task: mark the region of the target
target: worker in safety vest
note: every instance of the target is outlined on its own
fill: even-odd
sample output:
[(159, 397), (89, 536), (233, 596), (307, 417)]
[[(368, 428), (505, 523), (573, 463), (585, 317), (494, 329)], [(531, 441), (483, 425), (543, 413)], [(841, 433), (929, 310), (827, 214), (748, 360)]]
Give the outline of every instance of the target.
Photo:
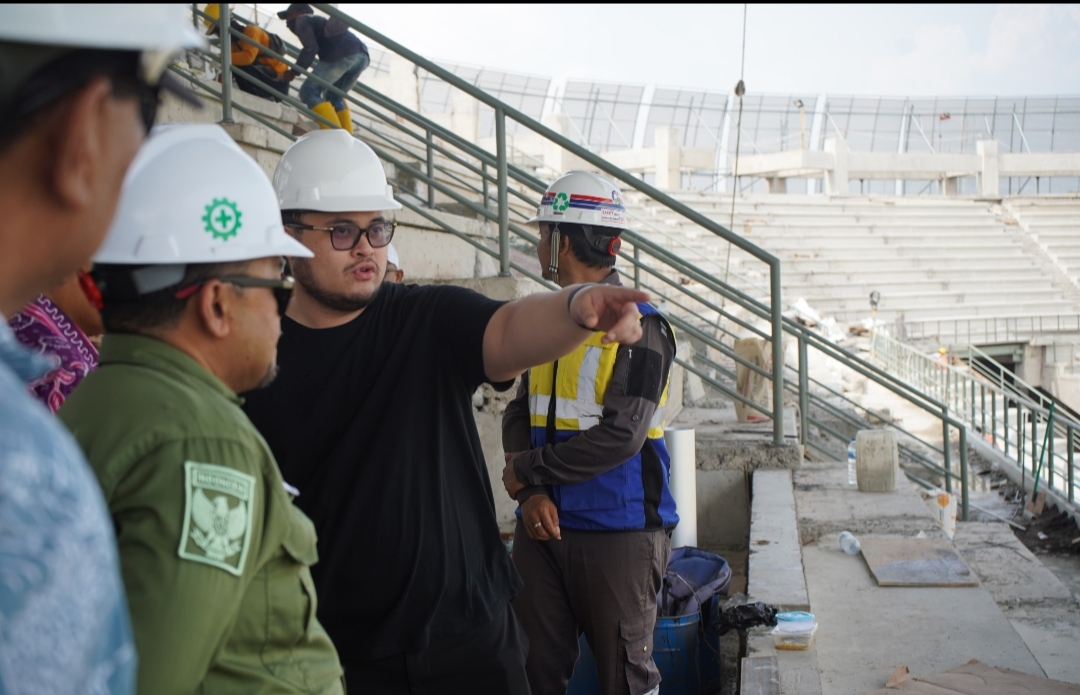
[[(242, 77), (236, 77), (237, 86), (240, 90), (275, 102), (288, 92), (288, 83), (281, 78), (288, 69), (288, 65), (267, 53), (262, 49), (267, 48), (280, 55), (285, 55), (284, 43), (277, 35), (268, 33), (252, 22), (245, 25), (235, 20), (231, 20), (231, 28), (247, 37), (249, 42), (231, 36), (231, 64), (234, 70), (257, 80), (258, 85)], [(207, 35), (214, 36), (221, 32), (218, 23), (220, 16), (220, 3), (212, 3), (205, 6)]]
[[(503, 420), (503, 444), (507, 459), (502, 479), (507, 492), (520, 503), (512, 557), (525, 585), (513, 605), (531, 642), (526, 669), (534, 695), (564, 694), (578, 657), (578, 635), (584, 631), (595, 657), (602, 693), (636, 695), (658, 692), (660, 678), (652, 657), (652, 638), (656, 617), (656, 600), (670, 551), (670, 531), (679, 521), (669, 486), (669, 458), (663, 437), (664, 409), (676, 346), (670, 324), (648, 303), (639, 303), (642, 338), (634, 343), (604, 343), (596, 332), (569, 356), (529, 370), (521, 381), (517, 397), (507, 406)], [(537, 250), (545, 277), (564, 287), (581, 283), (620, 285), (619, 273), (613, 268), (627, 221), (617, 186), (595, 174), (574, 170), (555, 181), (546, 192), (533, 223), (541, 228)]]
[(6, 321), (41, 293), (57, 289), (90, 259), (105, 235), (116, 206), (124, 175), (154, 120), (162, 88), (193, 99), (166, 70), (176, 50), (203, 44), (180, 5), (158, 4), (97, 5), (12, 3), (0, 5), (0, 206), (4, 219), (0, 232), (0, 575), (0, 693), (134, 693), (136, 657), (118, 561), (115, 535), (99, 487), (76, 443), (44, 405), (31, 398), (27, 388), (56, 365), (18, 344)]
[(114, 523), (139, 657), (138, 692), (162, 695), (194, 693), (343, 694), (342, 669), (330, 639), (315, 616), (316, 598), (309, 567), (317, 561), (315, 527), (291, 501), (299, 492), (284, 482), (267, 444), (241, 410), (238, 394), (269, 383), (274, 378), (281, 316), (290, 300), (292, 279), (282, 277), (282, 256), (312, 255), (284, 231), (274, 191), (260, 168), (216, 125), (168, 126), (153, 134), (132, 165), (113, 226), (95, 261), (94, 275), (103, 297), (104, 336), (100, 365), (66, 401), (59, 414), (85, 452), (103, 490)]

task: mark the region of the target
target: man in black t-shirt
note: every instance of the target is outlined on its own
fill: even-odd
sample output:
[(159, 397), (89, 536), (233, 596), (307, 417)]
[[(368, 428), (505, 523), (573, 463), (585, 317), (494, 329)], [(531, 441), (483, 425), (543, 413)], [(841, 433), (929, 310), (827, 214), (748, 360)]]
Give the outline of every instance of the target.
[(503, 390), (524, 370), (567, 354), (598, 329), (608, 342), (635, 342), (641, 335), (636, 302), (648, 300), (645, 294), (615, 286), (581, 285), (502, 304), (463, 288), (384, 284), (386, 252), (394, 230), (386, 211), (397, 209), (381, 165), (370, 148), (343, 131), (315, 131), (299, 139), (283, 156), (274, 178), (286, 226), (316, 257), (289, 260), (298, 286), (283, 323), (278, 356), (282, 374), (270, 388), (247, 395), (247, 413), (266, 438), (287, 479), (300, 488), (296, 503), (317, 525), (320, 561), (312, 570), (321, 603), (318, 615), (338, 648), (350, 688), (364, 693), (529, 693), (524, 667), (527, 641), (508, 603), (522, 586), (498, 533), (492, 492), (471, 408), (471, 394), (485, 381)]

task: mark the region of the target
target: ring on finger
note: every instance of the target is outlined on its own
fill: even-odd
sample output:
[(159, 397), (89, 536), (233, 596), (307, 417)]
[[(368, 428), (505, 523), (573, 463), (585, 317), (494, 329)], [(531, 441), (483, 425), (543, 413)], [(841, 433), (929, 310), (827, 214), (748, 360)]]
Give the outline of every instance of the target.
[(538, 528), (542, 525), (541, 522), (537, 522), (533, 524), (533, 528)]

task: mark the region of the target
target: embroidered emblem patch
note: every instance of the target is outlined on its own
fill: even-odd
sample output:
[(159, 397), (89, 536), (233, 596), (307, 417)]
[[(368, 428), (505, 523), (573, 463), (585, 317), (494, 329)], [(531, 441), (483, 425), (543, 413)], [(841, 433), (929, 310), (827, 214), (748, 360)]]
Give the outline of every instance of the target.
[(185, 465), (185, 510), (178, 555), (183, 559), (204, 563), (217, 567), (237, 576), (241, 576), (250, 544), (253, 503), (256, 481), (253, 476), (227, 467), (188, 461)]

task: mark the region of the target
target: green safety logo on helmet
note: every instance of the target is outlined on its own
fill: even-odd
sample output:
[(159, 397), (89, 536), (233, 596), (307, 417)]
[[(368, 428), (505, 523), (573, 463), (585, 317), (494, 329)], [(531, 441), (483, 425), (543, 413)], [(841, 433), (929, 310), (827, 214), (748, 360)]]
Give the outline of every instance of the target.
[(552, 203), (552, 211), (561, 213), (567, 210), (569, 206), (569, 197), (564, 191), (557, 194)]
[(235, 236), (241, 227), (241, 220), (242, 214), (238, 209), (236, 203), (232, 202), (227, 199), (223, 198), (214, 200), (205, 207), (206, 214), (202, 217), (205, 231), (211, 233), (215, 239), (226, 241), (231, 237)]

